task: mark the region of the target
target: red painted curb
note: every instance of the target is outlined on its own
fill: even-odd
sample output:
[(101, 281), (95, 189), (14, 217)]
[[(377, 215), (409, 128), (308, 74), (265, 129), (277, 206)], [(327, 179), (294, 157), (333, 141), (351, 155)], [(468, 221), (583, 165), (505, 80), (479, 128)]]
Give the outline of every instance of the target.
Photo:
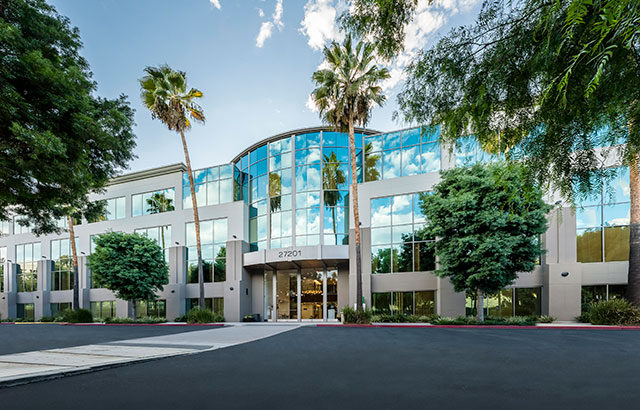
[(204, 324), (196, 323), (192, 324), (184, 323), (173, 323), (169, 324), (159, 323), (60, 323), (61, 325), (70, 326), (162, 326), (166, 327), (175, 326), (183, 326), (181, 327), (190, 326), (194, 326), (217, 327), (223, 327), (224, 324), (215, 323), (209, 324)]
[(640, 326), (519, 326), (515, 325), (511, 326), (505, 325), (406, 325), (402, 324), (398, 325), (384, 324), (317, 324), (316, 327), (352, 327), (375, 328), (461, 328), (484, 329), (517, 329), (560, 330), (640, 330)]

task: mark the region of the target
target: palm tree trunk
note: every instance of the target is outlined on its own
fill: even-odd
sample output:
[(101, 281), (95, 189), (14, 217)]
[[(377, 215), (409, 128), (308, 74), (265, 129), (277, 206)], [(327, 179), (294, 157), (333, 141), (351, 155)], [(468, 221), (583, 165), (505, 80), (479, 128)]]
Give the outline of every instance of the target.
[(349, 138), (351, 162), (351, 176), (352, 198), (354, 219), (355, 235), (356, 261), (356, 310), (363, 310), (362, 272), (360, 236), (359, 206), (358, 197), (356, 152), (354, 130), (354, 122), (351, 117), (349, 120)]
[(476, 299), (477, 307), (477, 319), (479, 322), (483, 322), (484, 320), (483, 295), (484, 297), (483, 290), (479, 288), (477, 290), (477, 301)]
[(182, 130), (180, 132), (185, 158), (190, 187), (194, 218), (194, 222), (196, 234), (196, 240), (198, 259), (198, 271), (199, 293), (199, 305), (200, 309), (205, 309), (204, 296), (204, 285), (203, 270), (201, 246), (200, 235), (200, 224), (197, 205), (194, 180), (185, 136)]
[(629, 163), (630, 210), (630, 240), (629, 253), (628, 276), (627, 299), (636, 306), (640, 306), (640, 182), (639, 159), (638, 154), (633, 154)]
[(80, 308), (79, 303), (79, 284), (78, 265), (78, 261), (77, 250), (75, 240), (74, 225), (72, 217), (68, 214), (68, 224), (69, 236), (70, 244), (72, 252), (73, 272), (73, 294), (72, 309), (77, 310)]

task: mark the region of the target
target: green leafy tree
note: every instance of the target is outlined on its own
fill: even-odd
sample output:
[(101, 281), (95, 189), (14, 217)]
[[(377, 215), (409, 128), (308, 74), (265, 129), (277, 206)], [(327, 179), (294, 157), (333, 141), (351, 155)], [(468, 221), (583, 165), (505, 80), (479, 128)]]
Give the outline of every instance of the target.
[(21, 215), (32, 224), (35, 234), (60, 231), (55, 221), (69, 216), (69, 209), (83, 209), (89, 193), (100, 191), (108, 181), (134, 157), (135, 137), (132, 131), (134, 113), (124, 95), (114, 99), (106, 99), (95, 96), (96, 84), (92, 79), (89, 64), (78, 54), (82, 45), (78, 30), (70, 25), (69, 19), (59, 14), (43, 0), (1, 0), (0, 8), (0, 136), (0, 219), (7, 220), (13, 214)]
[(433, 244), (439, 265), (434, 274), (442, 277), (448, 277), (457, 292), (470, 291), (477, 293), (477, 305), (478, 319), (483, 320), (483, 295), (493, 293), (513, 283), (519, 273), (533, 270), (541, 252), (539, 236), (547, 230), (546, 214), (551, 208), (542, 200), (542, 191), (538, 186), (529, 184), (525, 177), (525, 171), (521, 166), (513, 165), (493, 164), (489, 165), (475, 165), (470, 168), (456, 168), (442, 172), (442, 179), (434, 188), (434, 194), (422, 196), (422, 210), (427, 221), (427, 230), (432, 237), (439, 238)]
[[(640, 307), (640, 172), (638, 166), (640, 138), (640, 3), (633, 0), (496, 0), (485, 1), (476, 22), (470, 26), (456, 28), (418, 56), (408, 68), (408, 80), (398, 100), (405, 119), (425, 123), (443, 124), (443, 138), (452, 141), (471, 130), (484, 146), (498, 140), (504, 148), (516, 148), (509, 151), (509, 156), (527, 164), (531, 175), (541, 183), (550, 183), (570, 200), (575, 194), (582, 196), (599, 187), (591, 176), (592, 171), (601, 167), (602, 161), (595, 149), (600, 146), (617, 146), (603, 152), (629, 166), (631, 208), (628, 286), (627, 297)], [(375, 29), (362, 23), (373, 20), (385, 25), (384, 8), (377, 7), (368, 14), (360, 12), (348, 17), (358, 22), (362, 33), (372, 35), (377, 44), (388, 42), (396, 52), (403, 48), (392, 27)], [(411, 15), (415, 12), (415, 1), (397, 0), (401, 7)], [(375, 0), (353, 0), (362, 4)]]
[(133, 318), (136, 319), (136, 301), (143, 300), (154, 300), (156, 291), (162, 291), (164, 285), (168, 284), (168, 268), (162, 249), (155, 241), (143, 235), (114, 232), (109, 232), (98, 236), (95, 240), (96, 247), (94, 252), (89, 256), (89, 264), (93, 277), (104, 287), (114, 292), (118, 298), (133, 302)]
[(325, 47), (323, 52), (329, 67), (314, 72), (312, 78), (317, 88), (313, 90), (311, 97), (319, 110), (321, 118), (324, 122), (332, 125), (337, 131), (348, 132), (349, 138), (351, 165), (351, 191), (353, 207), (355, 236), (356, 260), (356, 305), (358, 310), (362, 310), (362, 276), (358, 194), (357, 187), (357, 166), (354, 130), (356, 125), (365, 126), (369, 119), (371, 111), (374, 105), (382, 105), (385, 99), (380, 83), (390, 76), (387, 69), (378, 67), (375, 61), (374, 46), (365, 42), (358, 42), (354, 45), (351, 35), (347, 35), (343, 46), (334, 41), (330, 47)]
[(204, 123), (205, 117), (201, 107), (196, 103), (197, 99), (202, 98), (203, 94), (200, 90), (187, 87), (186, 73), (174, 70), (167, 65), (156, 67), (149, 66), (144, 69), (146, 75), (139, 80), (141, 88), (141, 97), (145, 106), (149, 109), (154, 119), (158, 119), (167, 126), (169, 130), (178, 132), (181, 138), (189, 180), (194, 218), (198, 259), (199, 303), (200, 308), (204, 310), (204, 282), (200, 233), (200, 226), (193, 174), (185, 134), (191, 127), (190, 118), (197, 122)]
[(344, 173), (340, 168), (336, 153), (334, 151), (329, 155), (323, 155), (323, 178), (324, 200), (325, 207), (331, 208), (333, 231), (335, 235), (335, 242), (338, 246), (338, 234), (336, 228), (336, 206), (342, 198), (342, 193), (337, 189), (346, 182), (346, 177)]

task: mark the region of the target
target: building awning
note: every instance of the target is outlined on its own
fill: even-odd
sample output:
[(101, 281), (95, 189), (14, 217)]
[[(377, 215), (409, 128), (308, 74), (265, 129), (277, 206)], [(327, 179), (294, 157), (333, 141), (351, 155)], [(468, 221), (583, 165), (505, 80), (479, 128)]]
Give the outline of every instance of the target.
[(243, 254), (243, 264), (245, 268), (252, 269), (282, 269), (309, 268), (316, 268), (331, 267), (348, 264), (349, 254), (349, 249), (348, 245), (319, 245), (315, 246), (304, 246), (262, 250)]

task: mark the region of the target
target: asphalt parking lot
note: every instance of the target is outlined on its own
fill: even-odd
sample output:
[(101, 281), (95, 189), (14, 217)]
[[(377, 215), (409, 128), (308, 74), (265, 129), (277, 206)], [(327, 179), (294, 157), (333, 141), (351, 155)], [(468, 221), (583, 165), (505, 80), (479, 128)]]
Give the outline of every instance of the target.
[(640, 331), (487, 329), (302, 327), (266, 339), (200, 354), (170, 358), (37, 383), (0, 389), (2, 409), (71, 408), (111, 409), (120, 408), (185, 409), (191, 408), (338, 409), (501, 409), (638, 408), (640, 393), (637, 383), (640, 372)]
[(83, 345), (110, 342), (120, 340), (163, 335), (214, 328), (207, 326), (169, 326), (165, 325), (157, 326), (103, 325), (73, 325), (51, 324), (0, 324), (0, 355), (47, 349), (62, 348)]

